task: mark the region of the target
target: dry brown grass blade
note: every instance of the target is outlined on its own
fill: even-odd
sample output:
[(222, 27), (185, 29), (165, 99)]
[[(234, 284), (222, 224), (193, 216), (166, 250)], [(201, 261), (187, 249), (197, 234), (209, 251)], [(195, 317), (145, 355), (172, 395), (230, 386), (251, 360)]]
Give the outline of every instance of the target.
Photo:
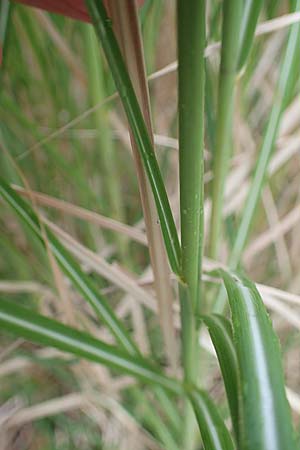
[(16, 412), (15, 412), (13, 416), (9, 418), (7, 422), (3, 425), (5, 428), (18, 427), (31, 422), (35, 420), (54, 415), (69, 412), (75, 409), (82, 409), (86, 405), (85, 400), (84, 394), (80, 393), (72, 393), (31, 406), (23, 408)]
[(257, 283), (258, 290), (259, 290), (262, 296), (266, 295), (270, 295), (273, 299), (274, 298), (281, 300), (281, 302), (286, 303), (291, 303), (289, 304), (300, 306), (300, 296), (280, 289), (269, 286), (263, 284)]
[[(130, 136), (128, 130), (123, 123), (120, 118), (118, 114), (112, 111), (110, 115), (111, 123), (115, 128), (115, 133), (119, 136), (121, 141), (124, 143), (125, 147), (130, 147)], [(155, 146), (162, 147), (177, 150), (179, 149), (179, 144), (178, 139), (168, 136), (154, 133), (153, 136)], [(209, 160), (211, 156), (209, 150), (204, 150), (204, 156), (205, 160)]]
[(0, 367), (0, 377), (8, 376), (16, 372), (25, 373), (27, 369), (30, 369), (35, 363), (36, 365), (36, 359), (50, 359), (55, 358), (70, 359), (74, 356), (65, 354), (55, 349), (49, 348), (47, 347), (39, 350), (32, 351), (32, 356), (34, 357), (35, 361), (33, 361), (25, 357), (19, 356), (14, 357), (1, 362)]
[(262, 293), (264, 304), (271, 310), (279, 315), (285, 322), (290, 324), (298, 330), (300, 329), (300, 315), (293, 309), (282, 302), (274, 298), (276, 297), (271, 297), (263, 293)]
[[(143, 245), (147, 245), (147, 238), (144, 232), (143, 232), (137, 228), (124, 224), (120, 222), (97, 213), (78, 206), (64, 200), (58, 199), (43, 193), (32, 191), (30, 193), (38, 204), (50, 207), (62, 212), (73, 217), (76, 217), (99, 226), (104, 229), (108, 229), (125, 235), (135, 241)], [(20, 186), (12, 185), (15, 190), (23, 196), (28, 198), (29, 196), (28, 192)]]
[(245, 251), (244, 256), (244, 260), (247, 264), (251, 260), (258, 254), (266, 248), (273, 242), (290, 231), (300, 220), (300, 205), (297, 205), (288, 213), (276, 224), (259, 235), (249, 246)]
[(297, 128), (299, 123), (300, 107), (300, 97), (296, 95), (296, 97), (291, 103), (286, 110), (280, 126), (280, 136), (285, 136), (291, 133)]
[[(138, 179), (148, 241), (151, 263), (153, 268), (157, 298), (159, 306), (159, 314), (162, 332), (168, 359), (174, 370), (178, 365), (177, 348), (173, 319), (172, 306), (172, 298), (173, 296), (170, 279), (170, 273), (154, 200), (150, 185), (147, 179), (135, 141), (131, 134), (131, 140), (133, 153)], [(110, 15), (113, 21), (114, 30), (116, 34), (132, 82), (148, 129), (149, 134), (153, 140), (153, 135), (150, 112), (149, 94), (145, 69), (142, 44), (135, 2), (128, 0), (117, 0), (109, 4)]]
[(139, 286), (134, 279), (126, 274), (117, 267), (106, 262), (104, 258), (85, 247), (56, 225), (44, 218), (43, 219), (44, 223), (56, 234), (59, 239), (61, 239), (64, 245), (77, 259), (95, 272), (99, 274), (121, 289), (126, 292), (138, 301), (146, 305), (151, 305), (155, 302), (155, 298), (144, 289)]
[(8, 293), (12, 294), (23, 293), (32, 293), (45, 295), (52, 296), (54, 295), (50, 289), (46, 286), (34, 281), (27, 281), (7, 280), (0, 280), (0, 292)]
[(274, 19), (269, 20), (258, 25), (256, 29), (255, 36), (261, 36), (261, 35), (277, 31), (281, 29), (292, 25), (300, 21), (300, 13), (298, 12), (293, 12), (295, 13), (286, 14), (281, 16)]

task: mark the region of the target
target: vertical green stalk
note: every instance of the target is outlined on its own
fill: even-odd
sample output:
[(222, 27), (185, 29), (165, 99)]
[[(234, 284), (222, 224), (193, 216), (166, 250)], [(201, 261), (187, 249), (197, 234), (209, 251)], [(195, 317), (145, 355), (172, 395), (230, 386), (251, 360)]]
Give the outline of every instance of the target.
[(211, 257), (216, 258), (218, 253), (221, 231), (223, 202), (225, 181), (228, 169), (231, 152), (231, 141), (233, 114), (234, 98), (234, 87), (239, 46), (239, 34), (243, 1), (239, 0), (224, 0), (223, 5), (223, 18), (221, 59), (219, 75), (218, 105), (217, 109), (216, 132), (216, 147), (214, 152), (213, 163), (212, 202), (212, 207), (210, 227), (209, 253)]
[(203, 149), (204, 129), (204, 83), (205, 75), (204, 52), (206, 35), (205, 30), (205, 1), (178, 0), (178, 98), (179, 120), (179, 156), (180, 190), (181, 241), (182, 247), (182, 276), (189, 289), (190, 297), (195, 311), (200, 312), (200, 290), (201, 268), (203, 248)]
[(238, 65), (237, 69), (240, 70), (245, 63), (250, 51), (254, 36), (255, 30), (260, 12), (263, 5), (263, 0), (247, 0), (244, 7), (243, 18), (241, 24), (240, 42), (241, 42), (239, 50)]
[(203, 147), (204, 121), (204, 88), (205, 70), (204, 59), (205, 37), (205, 2), (201, 0), (197, 2), (184, 0), (178, 0), (177, 16), (178, 26), (178, 66), (179, 88), (179, 140), (180, 196), (181, 232), (182, 250), (182, 283), (179, 288), (181, 311), (183, 360), (186, 381), (194, 382), (197, 375), (195, 369), (196, 359), (196, 338), (194, 313), (200, 311), (200, 287), (203, 244)]
[[(180, 282), (179, 287), (180, 312), (181, 320), (182, 359), (184, 375), (184, 380), (187, 385), (196, 385), (198, 380), (199, 352), (199, 348), (197, 344), (197, 334), (195, 317), (193, 307), (190, 296), (189, 290), (187, 285)], [(193, 410), (188, 400), (186, 398), (184, 405), (184, 416), (182, 426), (182, 447), (186, 450), (191, 450), (194, 448), (195, 430), (195, 418)]]
[[(118, 173), (118, 167), (115, 149), (111, 134), (108, 113), (105, 109), (98, 109), (93, 115), (95, 128), (99, 131), (96, 141), (98, 148), (98, 156), (101, 162), (105, 184), (104, 188), (107, 198), (107, 213), (114, 218), (123, 222), (125, 221), (125, 213), (121, 196), (121, 190), (120, 177)], [(101, 65), (101, 61), (97, 39), (93, 28), (89, 26), (84, 27), (85, 32), (86, 50), (89, 81), (88, 85), (90, 98), (94, 104), (99, 103), (105, 99), (107, 95), (105, 88), (104, 77), (104, 69)], [(124, 262), (127, 258), (127, 243), (123, 236), (118, 235), (117, 239), (120, 256)]]
[[(180, 197), (181, 238), (182, 248), (182, 278), (183, 282), (179, 287), (182, 335), (182, 354), (185, 382), (190, 383), (197, 383), (198, 361), (198, 352), (195, 313), (200, 313), (203, 303), (201, 297), (201, 272), (203, 248), (203, 192), (204, 188), (203, 177), (204, 117), (204, 93), (205, 71), (204, 51), (206, 38), (205, 25), (205, 0), (178, 0), (177, 5), (178, 70), (178, 98)], [(194, 429), (193, 412), (188, 402), (185, 406), (185, 419), (183, 423), (183, 440), (182, 444), (186, 450), (193, 448), (194, 436)]]

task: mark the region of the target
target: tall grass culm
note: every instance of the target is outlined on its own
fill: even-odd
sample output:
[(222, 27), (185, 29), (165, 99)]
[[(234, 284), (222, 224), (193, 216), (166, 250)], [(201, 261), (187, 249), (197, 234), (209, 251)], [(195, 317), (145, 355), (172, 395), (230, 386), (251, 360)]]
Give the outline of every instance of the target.
[[(300, 380), (295, 371), (295, 354), (299, 352), (299, 249), (299, 174), (299, 88), (300, 0), (278, 2), (181, 0), (175, 2), (115, 0), (31, 1), (0, 1), (1, 86), (0, 97), (0, 197), (1, 201), (0, 362), (1, 391), (0, 423), (3, 449), (61, 449), (274, 450), (299, 450)], [(157, 66), (162, 69), (147, 75), (146, 70)]]

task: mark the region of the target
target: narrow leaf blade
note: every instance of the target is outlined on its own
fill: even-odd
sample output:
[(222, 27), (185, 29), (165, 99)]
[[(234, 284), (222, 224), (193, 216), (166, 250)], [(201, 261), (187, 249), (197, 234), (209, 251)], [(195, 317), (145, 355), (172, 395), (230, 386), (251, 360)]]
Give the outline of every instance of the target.
[(238, 368), (238, 363), (235, 345), (234, 346), (232, 328), (230, 322), (223, 316), (216, 314), (201, 317), (208, 329), (212, 342), (216, 351), (225, 386), (229, 407), (231, 415), (233, 428), (238, 442), (239, 438), (239, 404), (238, 385), (239, 381)]
[(250, 51), (253, 41), (259, 15), (263, 5), (263, 0), (247, 0), (245, 3), (241, 27), (240, 45), (238, 63), (238, 71), (242, 68), (246, 61)]
[(295, 445), (290, 410), (285, 393), (284, 382), (278, 339), (272, 327), (271, 322), (260, 296), (254, 284), (245, 278), (221, 270), (220, 272), (225, 284), (231, 309), (234, 334), (239, 366), (241, 393), (241, 408), (240, 412), (241, 434), (241, 450), (295, 450)]
[(103, 364), (111, 368), (116, 369), (122, 373), (127, 373), (137, 378), (138, 380), (160, 386), (174, 393), (181, 393), (182, 389), (180, 384), (177, 380), (169, 378), (155, 368), (143, 358), (139, 356), (131, 356), (120, 350), (115, 346), (106, 344), (88, 334), (62, 324), (54, 320), (33, 312), (23, 307), (6, 300), (0, 299), (0, 328), (38, 344), (51, 346), (97, 363)]
[(206, 392), (196, 389), (189, 393), (189, 397), (193, 407), (196, 416), (205, 450), (233, 450), (234, 448), (233, 442), (231, 436), (219, 414), (216, 407)]

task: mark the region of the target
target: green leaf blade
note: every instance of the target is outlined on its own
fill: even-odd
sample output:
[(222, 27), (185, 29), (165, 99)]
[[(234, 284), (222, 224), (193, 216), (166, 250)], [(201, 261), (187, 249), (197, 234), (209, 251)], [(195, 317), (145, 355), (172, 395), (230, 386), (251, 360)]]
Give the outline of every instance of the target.
[(240, 45), (238, 63), (238, 71), (244, 66), (250, 51), (253, 41), (259, 15), (263, 5), (263, 0), (247, 0), (245, 3), (242, 22), (241, 27)]
[(95, 338), (88, 334), (60, 323), (54, 320), (33, 312), (25, 308), (8, 301), (0, 299), (0, 329), (6, 331), (29, 340), (37, 344), (51, 346), (56, 348), (97, 363), (103, 364), (118, 371), (132, 375), (141, 381), (162, 387), (174, 393), (182, 393), (183, 389), (178, 381), (166, 376), (150, 364), (143, 358), (139, 356), (131, 356), (120, 350), (115, 346), (107, 344)]
[(239, 442), (239, 397), (238, 393), (239, 385), (239, 372), (237, 356), (233, 338), (232, 328), (229, 320), (223, 316), (216, 314), (201, 317), (208, 328), (209, 333), (216, 352), (223, 378), (228, 401), (233, 427), (237, 442)]
[(255, 285), (248, 280), (228, 273), (222, 270), (221, 273), (228, 295), (232, 316), (235, 343), (238, 357), (241, 391), (241, 450), (295, 450), (295, 445), (290, 410), (285, 393), (284, 382), (278, 339), (273, 329), (268, 315)]
[(219, 414), (216, 407), (208, 395), (203, 390), (194, 390), (188, 394), (195, 412), (205, 450), (233, 450), (234, 448), (233, 442), (229, 432)]

